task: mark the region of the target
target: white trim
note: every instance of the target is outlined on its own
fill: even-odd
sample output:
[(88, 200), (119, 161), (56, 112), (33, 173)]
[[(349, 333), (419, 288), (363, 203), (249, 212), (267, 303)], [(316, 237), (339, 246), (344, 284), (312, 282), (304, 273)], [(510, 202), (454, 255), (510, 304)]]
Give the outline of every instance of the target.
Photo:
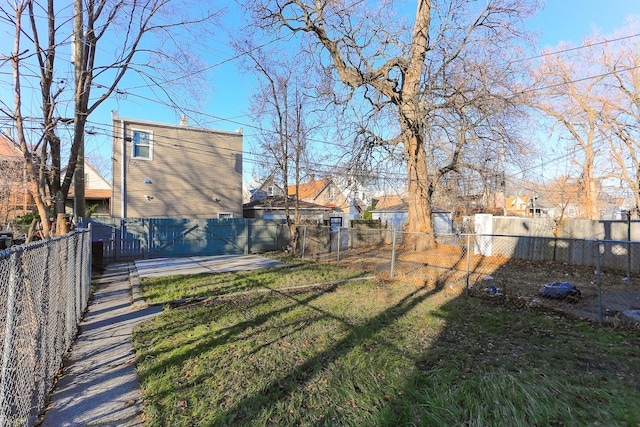
[[(145, 129), (134, 128), (130, 128), (131, 130), (131, 158), (138, 160), (144, 160), (148, 161), (153, 160), (153, 156), (154, 136), (153, 131)], [(136, 147), (134, 139), (134, 135), (136, 132), (140, 133), (144, 133), (149, 135), (149, 141), (148, 145), (149, 149), (149, 153), (148, 157), (140, 156), (135, 156), (134, 151)]]

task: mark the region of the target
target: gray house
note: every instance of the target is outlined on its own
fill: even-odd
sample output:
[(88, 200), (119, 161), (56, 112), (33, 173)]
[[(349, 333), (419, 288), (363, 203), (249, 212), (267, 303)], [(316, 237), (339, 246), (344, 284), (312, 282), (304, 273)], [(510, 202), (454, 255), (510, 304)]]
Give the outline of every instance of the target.
[[(383, 225), (393, 229), (402, 230), (408, 218), (408, 204), (406, 203), (401, 204), (373, 210), (371, 213), (374, 220), (380, 220)], [(434, 223), (434, 230), (436, 234), (451, 234), (453, 231), (453, 225), (452, 214), (451, 212), (434, 209), (433, 211)]]
[(115, 110), (112, 114), (113, 134), (113, 159), (112, 166), (113, 186), (111, 216), (124, 218), (133, 217), (164, 218), (242, 218), (242, 161), (243, 139), (242, 131), (230, 132), (189, 127), (184, 119), (181, 125), (173, 125), (120, 117)]
[[(252, 201), (244, 205), (244, 218), (269, 219), (286, 219), (284, 204), (285, 201), (283, 196), (269, 196), (256, 200)], [(329, 214), (333, 212), (333, 208), (299, 200), (299, 205), (301, 221), (314, 222), (320, 222), (329, 218)], [(291, 218), (293, 218), (295, 200), (290, 197), (289, 204), (289, 213)]]

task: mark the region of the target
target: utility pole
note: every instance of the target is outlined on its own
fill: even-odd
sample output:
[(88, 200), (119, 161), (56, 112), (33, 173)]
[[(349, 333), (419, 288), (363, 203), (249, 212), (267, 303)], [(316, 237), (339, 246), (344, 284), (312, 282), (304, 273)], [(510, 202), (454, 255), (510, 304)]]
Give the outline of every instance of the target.
[(74, 173), (74, 216), (76, 221), (85, 216), (85, 194), (84, 161), (84, 126), (79, 126), (80, 123), (84, 123), (84, 118), (80, 116), (86, 112), (82, 107), (82, 100), (84, 96), (84, 61), (83, 8), (82, 0), (74, 0), (74, 32), (73, 45), (75, 78), (74, 121), (74, 141), (80, 141), (78, 151), (76, 165)]

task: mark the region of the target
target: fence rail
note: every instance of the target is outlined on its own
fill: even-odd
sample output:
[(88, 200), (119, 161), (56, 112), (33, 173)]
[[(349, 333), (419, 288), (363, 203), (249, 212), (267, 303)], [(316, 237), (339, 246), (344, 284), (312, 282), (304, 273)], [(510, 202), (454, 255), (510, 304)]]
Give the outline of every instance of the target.
[[(586, 308), (588, 302), (593, 302), (600, 322), (607, 315), (614, 316), (626, 309), (640, 309), (637, 293), (640, 288), (640, 262), (640, 241), (596, 240), (519, 236), (467, 234), (434, 236), (424, 233), (408, 233), (390, 229), (362, 229), (315, 226), (305, 226), (301, 231), (298, 252), (302, 257), (375, 273), (378, 277), (398, 279), (423, 286), (440, 287), (449, 292), (456, 293), (492, 289), (533, 303), (538, 301), (541, 287), (554, 282), (570, 282), (582, 290), (583, 306), (574, 306), (576, 312)], [(435, 240), (435, 245), (421, 245), (425, 240)]]
[(45, 402), (61, 364), (63, 356), (70, 346), (77, 331), (77, 326), (87, 305), (90, 294), (91, 230), (85, 229), (75, 231), (64, 236), (20, 246), (0, 251), (0, 341), (2, 345), (0, 372), (0, 426), (24, 426), (33, 425)]
[[(467, 251), (474, 255), (522, 260), (537, 262), (554, 262), (582, 266), (596, 267), (599, 261), (602, 268), (622, 271), (628, 274), (640, 272), (640, 262), (633, 261), (640, 259), (640, 241), (581, 239), (525, 236), (468, 234), (452, 234), (450, 235), (435, 235), (435, 240), (441, 248), (447, 248), (456, 252)], [(299, 250), (301, 256), (339, 262), (340, 258), (377, 251), (376, 257), (395, 250), (412, 251), (412, 248), (403, 246), (409, 236), (419, 239), (428, 239), (429, 233), (408, 233), (393, 229), (374, 229), (334, 228), (326, 226), (301, 226)], [(395, 263), (396, 259), (387, 255), (388, 260)]]

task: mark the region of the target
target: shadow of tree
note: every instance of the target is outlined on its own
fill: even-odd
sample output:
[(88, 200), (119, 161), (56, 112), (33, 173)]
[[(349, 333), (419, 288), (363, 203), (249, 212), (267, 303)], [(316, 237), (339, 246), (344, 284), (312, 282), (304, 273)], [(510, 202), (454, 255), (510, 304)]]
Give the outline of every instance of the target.
[[(295, 361), (270, 368), (277, 370), (263, 377), (251, 371), (257, 365), (246, 363), (240, 368), (231, 362), (219, 364), (220, 369), (229, 369), (229, 380), (244, 382), (232, 386), (245, 392), (212, 401), (207, 414), (189, 412), (190, 408), (177, 409), (163, 399), (176, 395), (176, 387), (185, 393), (185, 399), (197, 399), (199, 395), (191, 390), (194, 384), (211, 382), (206, 372), (197, 374), (154, 397), (154, 410), (164, 412), (159, 419), (165, 424), (179, 416), (209, 425), (253, 425), (257, 423), (299, 425), (539, 425), (589, 424), (595, 420), (604, 425), (635, 425), (640, 418), (640, 410), (634, 403), (639, 397), (640, 362), (636, 354), (640, 339), (614, 331), (594, 331), (591, 325), (550, 312), (506, 305), (498, 298), (469, 298), (458, 292), (447, 292), (452, 280), (459, 284), (466, 278), (459, 273), (467, 264), (466, 253), (460, 253), (449, 270), (437, 266), (429, 281), (420, 286), (406, 284), (402, 298), (369, 316), (352, 316), (318, 304), (324, 293), (293, 295), (272, 290), (271, 295), (248, 298), (211, 307), (191, 308), (184, 325), (173, 325), (169, 316), (163, 325), (152, 325), (160, 329), (166, 325), (168, 330), (157, 333), (167, 337), (189, 333), (195, 324), (207, 324), (234, 314), (228, 324), (181, 343), (189, 348), (182, 353), (172, 355), (142, 374), (143, 380), (169, 369), (186, 369), (199, 363), (213, 363), (207, 353), (213, 347), (238, 345), (237, 352), (224, 355), (248, 360), (259, 357), (266, 348), (280, 346), (285, 356), (296, 357)], [(333, 321), (343, 326), (334, 338), (306, 352), (284, 348), (288, 341), (319, 321)], [(352, 376), (347, 360), (355, 354), (373, 361), (381, 355), (392, 360), (371, 362), (367, 378)], [(471, 263), (471, 274), (479, 277), (490, 271), (498, 275), (507, 262), (487, 270), (487, 263)], [(276, 308), (264, 311), (264, 302), (276, 298), (281, 302)], [(331, 396), (319, 403), (311, 400), (311, 391)], [(381, 293), (393, 284), (384, 282), (376, 285)], [(366, 302), (353, 300), (350, 304), (353, 311)], [(430, 262), (413, 261), (418, 271)], [(274, 332), (266, 340), (263, 328), (268, 328)], [(335, 285), (328, 292), (340, 292), (342, 287)], [(158, 356), (166, 349), (158, 348), (151, 356)], [(371, 293), (362, 293), (361, 298), (373, 297)], [(220, 380), (222, 389), (231, 385)], [(241, 342), (252, 341), (250, 345), (242, 347)], [(257, 280), (252, 286), (261, 287)]]

